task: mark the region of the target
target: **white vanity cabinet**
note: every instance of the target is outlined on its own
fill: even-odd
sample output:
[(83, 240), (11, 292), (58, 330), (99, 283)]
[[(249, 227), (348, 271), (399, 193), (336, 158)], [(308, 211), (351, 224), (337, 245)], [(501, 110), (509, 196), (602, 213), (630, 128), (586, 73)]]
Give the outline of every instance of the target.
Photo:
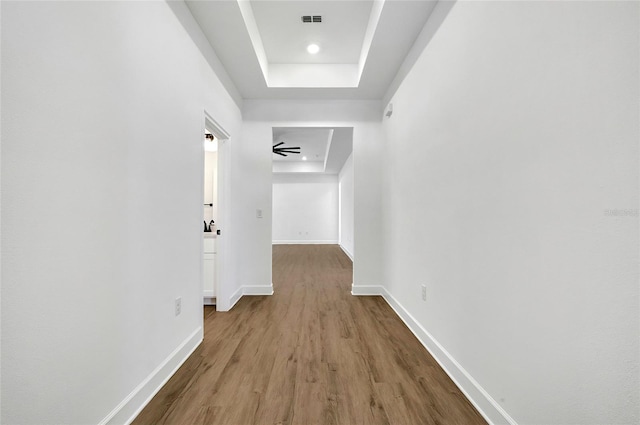
[(203, 273), (204, 301), (205, 306), (215, 304), (215, 299), (216, 295), (215, 291), (216, 285), (215, 286), (216, 264), (216, 241), (215, 234), (209, 235), (205, 234), (204, 243)]

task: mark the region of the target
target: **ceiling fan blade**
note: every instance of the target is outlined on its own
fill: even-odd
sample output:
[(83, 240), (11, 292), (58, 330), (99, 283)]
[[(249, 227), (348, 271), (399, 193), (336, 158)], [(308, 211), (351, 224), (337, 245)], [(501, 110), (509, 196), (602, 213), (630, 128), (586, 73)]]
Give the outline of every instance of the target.
[(272, 152), (275, 154), (277, 154), (285, 157), (288, 156), (284, 154), (277, 151)]
[(273, 148), (275, 148), (283, 144), (284, 144), (284, 142), (280, 142), (275, 145), (273, 145)]

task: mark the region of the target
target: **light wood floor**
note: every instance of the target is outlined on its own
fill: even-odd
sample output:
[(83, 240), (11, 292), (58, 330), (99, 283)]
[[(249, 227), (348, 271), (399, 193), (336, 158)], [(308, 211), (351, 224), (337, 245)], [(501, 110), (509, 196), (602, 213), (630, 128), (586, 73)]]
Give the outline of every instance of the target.
[(133, 424), (165, 424), (196, 425), (203, 424), (255, 425), (294, 424), (308, 425), (355, 424), (460, 424), (469, 425), (486, 423), (433, 359), (381, 297), (351, 297), (352, 263), (337, 245), (278, 245), (273, 247), (273, 296), (243, 297), (230, 312), (220, 313), (208, 307), (205, 311), (205, 336), (202, 344), (141, 413)]

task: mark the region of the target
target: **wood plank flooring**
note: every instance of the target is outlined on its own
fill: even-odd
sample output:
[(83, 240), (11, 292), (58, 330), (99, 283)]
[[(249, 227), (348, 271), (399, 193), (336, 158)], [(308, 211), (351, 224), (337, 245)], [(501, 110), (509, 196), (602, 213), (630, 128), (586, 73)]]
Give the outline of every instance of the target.
[(134, 421), (135, 425), (183, 424), (196, 425), (272, 425), (395, 424), (402, 425), (425, 424), (487, 424), (483, 419), (381, 297), (351, 297), (352, 263), (337, 245), (276, 245), (273, 249), (273, 270), (274, 296), (243, 297), (229, 313), (215, 312), (213, 308), (205, 309), (205, 337), (201, 345)]

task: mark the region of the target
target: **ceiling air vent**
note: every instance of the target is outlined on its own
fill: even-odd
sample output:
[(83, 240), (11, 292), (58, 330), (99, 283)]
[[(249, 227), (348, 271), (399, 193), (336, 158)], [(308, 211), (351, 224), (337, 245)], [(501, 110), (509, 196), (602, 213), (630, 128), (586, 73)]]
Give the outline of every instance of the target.
[(321, 23), (322, 21), (322, 16), (318, 15), (303, 15), (301, 18), (302, 22), (305, 23)]

